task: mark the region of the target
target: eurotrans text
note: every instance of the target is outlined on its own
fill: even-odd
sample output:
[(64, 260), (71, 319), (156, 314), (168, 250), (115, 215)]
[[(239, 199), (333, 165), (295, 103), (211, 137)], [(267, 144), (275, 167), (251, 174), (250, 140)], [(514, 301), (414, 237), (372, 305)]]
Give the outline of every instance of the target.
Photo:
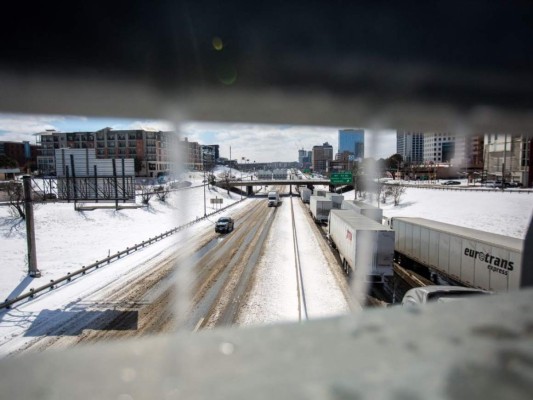
[(464, 255), (468, 256), (472, 258), (476, 258), (483, 262), (488, 263), (487, 268), (492, 271), (497, 272), (504, 275), (508, 275), (508, 272), (514, 270), (514, 263), (505, 259), (493, 256), (488, 253), (481, 252), (467, 248), (465, 248)]

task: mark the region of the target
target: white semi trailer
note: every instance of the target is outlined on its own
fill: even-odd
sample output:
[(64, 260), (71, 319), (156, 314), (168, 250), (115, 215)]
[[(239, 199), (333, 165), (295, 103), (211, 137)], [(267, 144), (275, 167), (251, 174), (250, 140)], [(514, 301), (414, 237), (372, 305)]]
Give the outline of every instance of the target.
[(355, 272), (357, 278), (368, 282), (383, 283), (385, 277), (393, 276), (393, 267), (395, 232), (390, 228), (376, 222), (371, 219), (352, 210), (331, 210), (329, 217), (328, 230), (328, 238), (333, 246), (338, 250), (341, 260), (343, 270), (349, 275)]
[(312, 194), (312, 191), (308, 188), (301, 188), (300, 191), (301, 198), (303, 203), (308, 203), (310, 202), (310, 198)]
[(379, 223), (382, 223), (383, 213), (382, 209), (377, 207), (370, 204), (359, 201), (351, 200), (344, 200), (341, 205), (341, 209), (346, 210), (353, 210)]
[(333, 206), (332, 201), (322, 196), (311, 196), (309, 205), (311, 214), (315, 222), (324, 223), (328, 221), (329, 213)]
[(521, 266), (524, 241), (519, 239), (449, 224), (421, 218), (393, 217), (391, 225), (396, 232), (395, 249), (395, 259), (400, 265), (408, 267), (415, 265), (425, 266), (460, 283), (490, 291), (505, 292), (523, 287), (521, 280)]
[(327, 192), (325, 197), (328, 199), (332, 200), (333, 205), (333, 209), (341, 209), (341, 206), (344, 199), (344, 196), (341, 194), (329, 192)]

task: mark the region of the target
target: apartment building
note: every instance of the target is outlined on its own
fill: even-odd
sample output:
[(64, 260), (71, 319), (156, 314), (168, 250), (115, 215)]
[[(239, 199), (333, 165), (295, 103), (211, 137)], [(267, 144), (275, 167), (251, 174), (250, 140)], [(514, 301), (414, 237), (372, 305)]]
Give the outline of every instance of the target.
[(135, 172), (137, 176), (154, 177), (163, 172), (171, 170), (173, 164), (177, 162), (177, 155), (180, 149), (179, 138), (177, 134), (173, 132), (138, 130), (114, 130), (108, 127), (95, 132), (60, 132), (51, 129), (38, 134), (38, 142), (41, 146), (37, 159), (37, 165), (40, 172), (45, 175), (55, 175), (55, 150), (63, 148), (80, 149), (95, 149), (96, 157), (100, 159), (113, 158), (133, 158), (135, 162)]

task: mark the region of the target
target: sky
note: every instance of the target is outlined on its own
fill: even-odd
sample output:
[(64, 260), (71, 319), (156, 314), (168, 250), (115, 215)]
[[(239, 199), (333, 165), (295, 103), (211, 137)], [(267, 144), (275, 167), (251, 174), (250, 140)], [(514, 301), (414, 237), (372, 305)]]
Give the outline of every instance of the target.
[[(179, 131), (183, 137), (187, 137), (189, 141), (197, 142), (201, 144), (220, 144), (220, 157), (230, 158), (230, 146), (231, 148), (231, 158), (241, 161), (242, 159), (259, 162), (286, 161), (298, 161), (298, 149), (311, 150), (313, 146), (327, 142), (332, 145), (336, 154), (338, 147), (338, 130), (348, 128), (361, 128), (344, 126), (334, 127), (246, 124), (185, 121), (177, 130), (169, 121), (159, 120), (104, 118), (77, 116), (10, 114), (0, 114), (0, 141), (20, 141), (27, 140), (31, 143), (37, 143), (35, 134), (50, 129), (66, 132), (85, 131), (95, 131), (108, 127), (118, 130), (122, 129), (173, 130)], [(396, 152), (396, 132), (391, 130), (373, 131), (365, 130), (365, 157), (387, 158)]]
[[(74, 210), (72, 203), (48, 203), (35, 207), (35, 226), (38, 266), (43, 276), (35, 281), (27, 277), (25, 227), (21, 220), (14, 218), (7, 207), (0, 207), (0, 248), (4, 250), (0, 283), (0, 299), (12, 298), (95, 261), (180, 225), (194, 220), (204, 214), (202, 173), (186, 173), (194, 188), (173, 192), (165, 204), (152, 198), (150, 207), (117, 211), (108, 208), (82, 212)], [(9, 353), (43, 337), (49, 332), (64, 332), (65, 324), (57, 316), (101, 310), (112, 304), (106, 294), (120, 290), (135, 277), (147, 271), (153, 272), (157, 265), (179, 246), (183, 248), (202, 241), (221, 213), (200, 221), (189, 229), (154, 244), (62, 286), (56, 290), (47, 292), (31, 301), (18, 303), (12, 309), (0, 312), (0, 360)], [(391, 198), (381, 206), (385, 217), (415, 216), (513, 237), (524, 238), (532, 216), (533, 206), (529, 194), (513, 192), (437, 190), (408, 187), (399, 206), (395, 207)], [(292, 240), (291, 224), (284, 223), (290, 215), (289, 198), (285, 199), (276, 214), (284, 217), (279, 221), (274, 220), (272, 229), (279, 238), (276, 251), (266, 250), (257, 264), (266, 268), (273, 266), (280, 267), (261, 272), (268, 280), (257, 282), (257, 290), (266, 289), (269, 298), (262, 297), (261, 312), (270, 312), (271, 317), (286, 318), (291, 303), (285, 303), (286, 298), (280, 290), (288, 287), (294, 276), (294, 268), (289, 276), (285, 268), (292, 265), (280, 260), (280, 254), (286, 254)], [(295, 216), (299, 245), (303, 249), (301, 263), (306, 266), (306, 271), (318, 276), (316, 270), (325, 264), (318, 243), (300, 232), (309, 232), (309, 227), (302, 224), (303, 214), (297, 211)], [(223, 198), (223, 206), (233, 204), (240, 199), (239, 195), (212, 188), (207, 190), (207, 213), (214, 211), (208, 199)], [(265, 202), (265, 198), (255, 198), (236, 205), (223, 213), (236, 218), (241, 207), (251, 201)], [(249, 307), (259, 306), (260, 297), (255, 293), (250, 298)], [(241, 323), (257, 323), (257, 313)], [(344, 193), (345, 199), (355, 199), (355, 192)], [(51, 340), (60, 339), (57, 333), (48, 335)], [(321, 302), (331, 304), (331, 298)], [(68, 329), (74, 329), (69, 321)], [(221, 168), (216, 173), (226, 171)]]

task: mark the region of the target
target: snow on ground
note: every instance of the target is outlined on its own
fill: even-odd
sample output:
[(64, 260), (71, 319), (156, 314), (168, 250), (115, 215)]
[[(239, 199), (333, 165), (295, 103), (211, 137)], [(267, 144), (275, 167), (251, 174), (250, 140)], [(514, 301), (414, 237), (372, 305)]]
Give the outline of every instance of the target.
[[(525, 235), (533, 214), (533, 193), (521, 192), (507, 192), (489, 191), (485, 192), (471, 191), (422, 189), (408, 187), (398, 206), (393, 205), (392, 199), (388, 200), (386, 204), (380, 203), (384, 216), (389, 218), (397, 216), (426, 218), (457, 225), (489, 232), (523, 239)], [(344, 193), (345, 199), (353, 200), (355, 196), (355, 191)], [(377, 200), (371, 200), (369, 195), (366, 200), (358, 199), (377, 206)]]
[[(0, 207), (0, 229), (2, 260), (2, 279), (0, 279), (0, 299), (12, 298), (27, 291), (32, 287), (40, 286), (67, 273), (94, 262), (149, 238), (204, 216), (204, 206), (203, 173), (188, 173), (186, 179), (190, 181), (194, 187), (173, 192), (164, 204), (155, 198), (150, 199), (149, 207), (116, 211), (112, 209), (97, 209), (93, 211), (75, 211), (73, 204), (63, 203), (52, 203), (35, 205), (35, 224), (37, 263), (43, 277), (36, 279), (28, 278), (26, 230), (24, 221), (12, 218), (8, 206)], [(241, 199), (239, 195), (218, 188), (206, 189), (206, 210), (208, 214), (216, 210), (210, 203), (210, 198), (223, 198), (222, 208)]]
[[(304, 212), (307, 212), (307, 206), (301, 206), (300, 198), (294, 197), (294, 205), (295, 221), (297, 232), (297, 236), (303, 284), (305, 293), (308, 314), (309, 318), (320, 318), (335, 315), (344, 314), (349, 312), (347, 301), (340, 289), (339, 283), (330, 268), (332, 260), (327, 260), (322, 252), (318, 252), (315, 250), (321, 247), (318, 241), (323, 239), (317, 236), (308, 234), (310, 221), (308, 217)], [(337, 272), (340, 273), (340, 268), (337, 268)]]
[[(291, 197), (282, 197), (282, 203), (277, 207), (274, 220), (265, 243), (265, 249), (256, 270), (255, 280), (248, 299), (240, 314), (238, 323), (242, 325), (253, 325), (271, 323), (299, 321), (297, 282), (291, 218)], [(305, 293), (307, 316), (311, 319), (343, 314), (349, 311), (346, 300), (336, 280), (328, 266), (329, 262), (322, 253), (316, 236), (310, 233), (310, 226), (302, 208), (298, 197), (294, 197), (294, 209), (303, 285)], [(305, 320), (303, 310), (301, 320)]]

